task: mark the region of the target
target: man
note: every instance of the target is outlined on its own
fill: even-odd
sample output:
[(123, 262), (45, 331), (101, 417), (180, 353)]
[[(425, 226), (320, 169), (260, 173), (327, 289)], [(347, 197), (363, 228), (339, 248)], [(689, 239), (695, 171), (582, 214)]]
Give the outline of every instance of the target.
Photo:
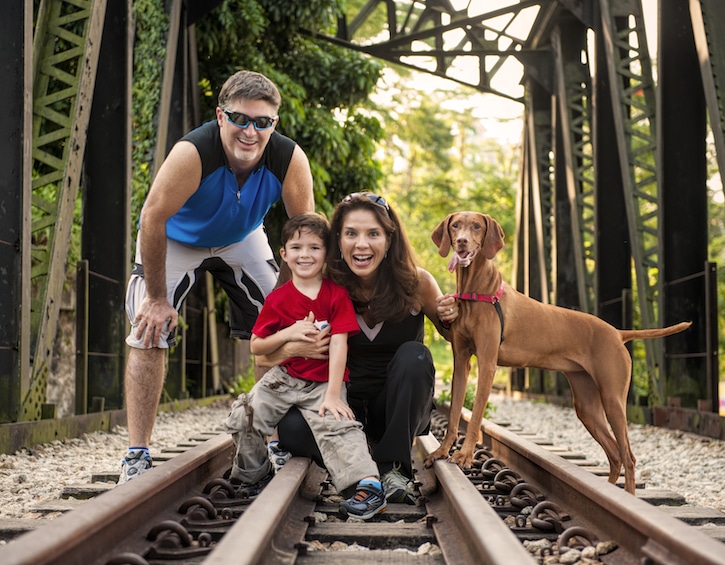
[(174, 344), (179, 309), (195, 281), (206, 271), (211, 272), (229, 296), (231, 338), (248, 339), (264, 298), (277, 283), (278, 269), (263, 226), (265, 214), (281, 198), (289, 217), (315, 211), (310, 166), (304, 151), (293, 141), (275, 131), (281, 99), (276, 86), (262, 74), (241, 70), (229, 78), (219, 92), (216, 118), (189, 133), (174, 146), (155, 177), (141, 213), (136, 262), (128, 287), (125, 305), (133, 327), (125, 342), (130, 346), (125, 379), (129, 437), (129, 450), (123, 460), (119, 484), (152, 468), (148, 450), (165, 374), (167, 348)]

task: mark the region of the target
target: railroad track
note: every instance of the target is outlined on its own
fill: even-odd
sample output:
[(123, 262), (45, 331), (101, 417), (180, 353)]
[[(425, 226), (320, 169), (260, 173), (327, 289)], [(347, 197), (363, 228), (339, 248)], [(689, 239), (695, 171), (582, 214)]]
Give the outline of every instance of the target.
[[(373, 563), (526, 565), (530, 563), (588, 563), (666, 565), (725, 564), (725, 545), (684, 520), (704, 520), (725, 526), (725, 514), (688, 507), (677, 516), (677, 505), (685, 502), (675, 494), (639, 489), (637, 498), (612, 485), (573, 454), (535, 443), (502, 426), (483, 420), (483, 446), (472, 471), (465, 473), (443, 460), (426, 470), (420, 462), (439, 445), (433, 434), (418, 439), (415, 446), (416, 488), (422, 493), (417, 506), (390, 504), (385, 512), (369, 522), (343, 521), (336, 511), (340, 500), (324, 471), (305, 458), (293, 458), (254, 502), (235, 498), (233, 489), (225, 479), (233, 448), (228, 435), (212, 433), (194, 439), (154, 470), (118, 488), (98, 487), (104, 493), (0, 548), (0, 563), (7, 565), (155, 565), (176, 563), (213, 565), (242, 564), (338, 564)], [(438, 413), (433, 425), (441, 432), (445, 425), (445, 414)], [(77, 487), (76, 494), (93, 492), (92, 488)], [(591, 561), (576, 561), (580, 555), (591, 557)]]

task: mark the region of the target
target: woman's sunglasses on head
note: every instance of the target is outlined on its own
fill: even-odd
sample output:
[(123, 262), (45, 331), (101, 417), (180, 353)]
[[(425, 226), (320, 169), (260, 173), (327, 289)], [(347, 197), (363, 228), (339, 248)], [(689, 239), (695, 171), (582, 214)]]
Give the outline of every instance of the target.
[(390, 209), (388, 204), (384, 198), (374, 193), (368, 192), (354, 192), (356, 193), (351, 193), (345, 196), (342, 201), (344, 203), (349, 203), (357, 199), (361, 198), (365, 198), (374, 204), (380, 206), (389, 212)]

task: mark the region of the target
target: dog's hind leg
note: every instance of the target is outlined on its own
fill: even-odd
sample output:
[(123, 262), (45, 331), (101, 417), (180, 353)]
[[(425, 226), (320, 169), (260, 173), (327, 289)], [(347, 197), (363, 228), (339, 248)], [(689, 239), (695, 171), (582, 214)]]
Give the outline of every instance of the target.
[(599, 389), (593, 379), (587, 372), (583, 371), (573, 371), (565, 373), (571, 385), (574, 408), (579, 419), (595, 440), (603, 449), (608, 460), (610, 470), (608, 480), (611, 484), (615, 484), (620, 475), (622, 464), (621, 454), (615, 436), (611, 433), (606, 413), (601, 398)]
[(631, 365), (631, 359), (626, 347), (622, 344), (619, 354), (615, 353), (610, 354), (607, 365), (603, 371), (598, 368), (596, 377), (599, 383), (599, 388), (601, 399), (608, 422), (616, 439), (621, 460), (624, 467), (625, 481), (625, 491), (635, 495), (635, 471), (636, 459), (632, 451), (628, 435), (628, 430), (626, 410), (626, 402), (630, 379)]

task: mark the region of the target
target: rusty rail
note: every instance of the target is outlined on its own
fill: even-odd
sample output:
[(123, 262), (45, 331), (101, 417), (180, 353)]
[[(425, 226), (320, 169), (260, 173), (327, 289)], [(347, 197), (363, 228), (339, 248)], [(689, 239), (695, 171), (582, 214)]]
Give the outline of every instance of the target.
[[(368, 523), (357, 524), (334, 519), (323, 524), (316, 522), (318, 515), (336, 516), (337, 505), (325, 471), (303, 458), (292, 458), (254, 502), (237, 499), (230, 484), (222, 478), (228, 470), (233, 447), (228, 434), (210, 435), (210, 438), (131, 482), (115, 488), (14, 541), (0, 551), (0, 561), (5, 565), (144, 565), (162, 550), (171, 554), (178, 549), (177, 563), (188, 562), (189, 552), (194, 552), (193, 562), (211, 565), (321, 563), (360, 563), (354, 552), (316, 553), (313, 545), (321, 540), (351, 540), (363, 544), (366, 539), (378, 558), (396, 560), (393, 547), (417, 547), (426, 540), (439, 546), (443, 557), (432, 558), (409, 556), (410, 563), (480, 563), (484, 565), (532, 564), (537, 562), (522, 544), (522, 533), (536, 536), (535, 527), (512, 527), (503, 522), (503, 514), (516, 512), (516, 522), (528, 523), (523, 513), (511, 508), (514, 494), (494, 494), (497, 481), (481, 482), (482, 474), (467, 476), (454, 464), (439, 460), (429, 469), (423, 469), (422, 460), (439, 446), (432, 434), (417, 439), (414, 448), (417, 485), (421, 494), (419, 507), (390, 503), (386, 512)], [(725, 565), (725, 547), (719, 542), (563, 458), (497, 424), (486, 420), (482, 421), (483, 442), (494, 459), (506, 464), (505, 472), (517, 474), (544, 494), (546, 504), (558, 506), (572, 514), (571, 527), (544, 538), (562, 541), (580, 532), (591, 532), (597, 540), (613, 540), (620, 548), (607, 556), (607, 563), (645, 563), (649, 565)], [(528, 519), (533, 526), (536, 509)], [(187, 512), (196, 504), (199, 511)], [(471, 414), (464, 410), (464, 422)]]
[(99, 558), (99, 548), (112, 548), (119, 540), (132, 536), (140, 530), (148, 529), (147, 519), (164, 511), (187, 494), (190, 487), (212, 477), (220, 476), (229, 464), (232, 447), (231, 436), (221, 434), (178, 456), (155, 469), (88, 502), (81, 509), (64, 514), (41, 528), (26, 534), (0, 551), (0, 561), (5, 565), (89, 565)]
[[(483, 444), (489, 447), (495, 457), (501, 459), (533, 483), (546, 486), (547, 496), (564, 508), (576, 508), (580, 520), (592, 531), (600, 534), (600, 539), (614, 539), (619, 545), (647, 563), (665, 565), (697, 564), (702, 565), (725, 565), (725, 545), (686, 524), (601, 478), (523, 438), (485, 418), (481, 424)], [(462, 418), (469, 426), (471, 412), (464, 408)]]

